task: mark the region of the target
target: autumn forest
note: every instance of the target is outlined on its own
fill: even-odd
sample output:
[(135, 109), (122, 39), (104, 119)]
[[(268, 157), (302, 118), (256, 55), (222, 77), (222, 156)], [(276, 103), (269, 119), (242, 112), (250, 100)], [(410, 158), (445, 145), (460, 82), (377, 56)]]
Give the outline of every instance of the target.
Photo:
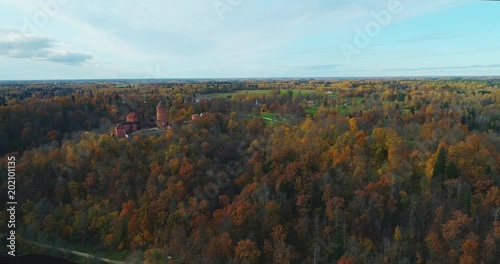
[[(18, 236), (31, 241), (77, 250), (119, 261), (142, 263), (493, 263), (500, 262), (500, 80), (484, 78), (418, 78), (414, 79), (370, 79), (200, 80), (1, 82), (0, 90), (0, 171), (7, 171), (7, 157), (16, 156), (18, 211)], [(137, 133), (121, 139), (112, 134), (116, 124), (124, 121), (131, 111), (141, 119), (154, 118), (159, 101), (166, 103), (170, 128), (155, 134)], [(7, 177), (2, 177), (0, 202), (6, 204)], [(2, 209), (0, 220), (3, 229), (9, 215)], [(85, 259), (72, 259), (76, 262), (87, 263)]]

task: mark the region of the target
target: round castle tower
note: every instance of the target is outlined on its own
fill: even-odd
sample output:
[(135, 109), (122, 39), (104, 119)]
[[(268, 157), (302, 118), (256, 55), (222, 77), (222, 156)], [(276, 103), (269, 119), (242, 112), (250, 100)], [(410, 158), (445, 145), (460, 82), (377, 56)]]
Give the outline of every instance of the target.
[(167, 128), (168, 124), (167, 108), (165, 103), (161, 100), (160, 101), (156, 108), (156, 115), (157, 127), (160, 128)]

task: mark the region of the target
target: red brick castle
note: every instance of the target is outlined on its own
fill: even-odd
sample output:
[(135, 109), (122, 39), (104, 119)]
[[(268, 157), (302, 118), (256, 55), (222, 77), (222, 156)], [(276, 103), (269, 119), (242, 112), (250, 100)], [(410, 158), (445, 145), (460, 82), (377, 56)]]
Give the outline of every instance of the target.
[(118, 138), (123, 138), (127, 137), (132, 136), (139, 133), (149, 133), (153, 134), (164, 131), (170, 129), (170, 125), (168, 121), (168, 117), (166, 104), (162, 101), (160, 101), (156, 108), (156, 118), (144, 120), (140, 120), (135, 112), (129, 113), (126, 118), (126, 122), (118, 123), (115, 128), (113, 135)]

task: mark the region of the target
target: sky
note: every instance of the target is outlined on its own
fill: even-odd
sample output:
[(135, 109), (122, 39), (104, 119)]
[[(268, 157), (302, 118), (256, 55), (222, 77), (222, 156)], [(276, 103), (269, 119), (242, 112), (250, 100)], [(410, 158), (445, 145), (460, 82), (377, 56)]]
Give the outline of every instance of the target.
[(315, 77), (456, 76), (500, 76), (500, 1), (446, 0), (421, 1), (417, 0), (164, 0), (1, 0), (0, 5), (0, 80), (106, 79), (169, 78), (248, 78)]

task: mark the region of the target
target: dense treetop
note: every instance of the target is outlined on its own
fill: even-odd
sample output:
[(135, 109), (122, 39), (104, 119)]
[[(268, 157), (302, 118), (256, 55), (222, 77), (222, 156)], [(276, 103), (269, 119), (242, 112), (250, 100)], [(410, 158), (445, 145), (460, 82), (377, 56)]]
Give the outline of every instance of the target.
[[(372, 80), (262, 80), (169, 82), (11, 83), (0, 86), (0, 155), (16, 156), (20, 202), (20, 233), (25, 237), (40, 241), (94, 244), (97, 250), (143, 252), (143, 261), (151, 263), (329, 263), (497, 263), (500, 259), (500, 81), (493, 79), (378, 79)], [(110, 136), (113, 126), (133, 110), (142, 118), (153, 117), (158, 100), (166, 101), (173, 128), (158, 136), (141, 135), (120, 139)], [(194, 113), (208, 113), (198, 120), (190, 121)], [(2, 158), (0, 170), (6, 171), (6, 158)], [(2, 211), (0, 223), (8, 216)], [(2, 188), (6, 188), (6, 179), (1, 179)]]

